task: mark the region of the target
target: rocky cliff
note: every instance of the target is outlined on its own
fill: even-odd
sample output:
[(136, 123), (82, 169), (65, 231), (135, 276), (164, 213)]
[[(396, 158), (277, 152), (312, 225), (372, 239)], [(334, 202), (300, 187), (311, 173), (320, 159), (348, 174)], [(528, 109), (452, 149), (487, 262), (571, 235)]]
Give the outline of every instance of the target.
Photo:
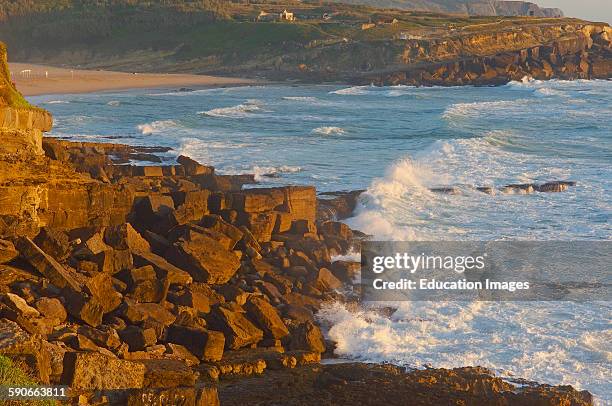
[(300, 75), (307, 80), (343, 80), (359, 84), (460, 85), (481, 85), (502, 84), (528, 76), (540, 79), (604, 79), (612, 77), (612, 29), (606, 24), (590, 24), (581, 22), (565, 23), (545, 23), (499, 26), (489, 24), (451, 31), (442, 35), (372, 42), (358, 41), (322, 46), (286, 56), (277, 67), (276, 75)]
[(444, 13), (455, 13), (478, 16), (524, 16), (547, 17), (563, 17), (563, 11), (557, 8), (543, 8), (532, 2), (520, 1), (470, 0), (334, 0), (337, 2), (351, 4), (358, 4), (384, 8), (394, 8)]

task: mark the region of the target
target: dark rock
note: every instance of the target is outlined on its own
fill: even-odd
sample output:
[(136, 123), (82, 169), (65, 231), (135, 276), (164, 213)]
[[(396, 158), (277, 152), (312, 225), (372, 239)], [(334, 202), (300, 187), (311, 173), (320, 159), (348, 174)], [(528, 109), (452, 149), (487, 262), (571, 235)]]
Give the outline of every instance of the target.
[(167, 341), (169, 342), (179, 344), (183, 346), (199, 359), (203, 361), (210, 362), (218, 361), (222, 358), (225, 345), (225, 339), (223, 333), (216, 331), (173, 325), (168, 328)]
[(254, 321), (258, 327), (264, 331), (265, 336), (276, 339), (280, 339), (288, 335), (289, 331), (273, 306), (261, 297), (250, 297), (245, 304), (245, 308), (250, 319)]
[(34, 242), (27, 237), (20, 237), (17, 242), (16, 247), (22, 257), (26, 260), (43, 275), (50, 280), (52, 284), (59, 288), (63, 288), (67, 287), (74, 291), (78, 292), (82, 289), (79, 284), (69, 272), (65, 269), (54, 259), (41, 250)]
[(226, 349), (237, 349), (256, 344), (263, 339), (263, 331), (256, 327), (240, 312), (230, 310), (219, 306), (211, 314), (209, 320), (211, 327), (217, 330), (222, 331), (225, 336)]

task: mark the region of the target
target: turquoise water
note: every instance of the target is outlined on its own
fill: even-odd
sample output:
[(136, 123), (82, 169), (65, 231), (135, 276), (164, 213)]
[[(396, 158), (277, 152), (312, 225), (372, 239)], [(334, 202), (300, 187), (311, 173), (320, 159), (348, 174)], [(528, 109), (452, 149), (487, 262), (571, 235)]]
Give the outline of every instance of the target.
[[(315, 184), (321, 191), (367, 189), (350, 224), (381, 239), (409, 240), (506, 239), (561, 240), (611, 240), (612, 202), (612, 81), (528, 81), (499, 87), (423, 88), (401, 87), (277, 86), (212, 89), (184, 92), (150, 90), (84, 95), (40, 96), (30, 100), (52, 111), (56, 121), (52, 135), (72, 139), (169, 146), (175, 149), (164, 158), (171, 160), (181, 152), (213, 166), (221, 173), (255, 173), (262, 185)], [(508, 377), (518, 376), (554, 384), (571, 384), (596, 394), (600, 403), (612, 403), (612, 320), (610, 303), (471, 303), (404, 303), (391, 321), (372, 314), (351, 314), (337, 304), (323, 311), (320, 316), (332, 325), (329, 335), (338, 342), (339, 355), (365, 360), (397, 362), (416, 367), (478, 365), (487, 366)], [(543, 182), (553, 180), (575, 180), (578, 185), (563, 193), (503, 194), (486, 195), (473, 189), (478, 186), (501, 186), (511, 183)], [(456, 185), (462, 190), (462, 195), (441, 195), (428, 192), (430, 187)]]

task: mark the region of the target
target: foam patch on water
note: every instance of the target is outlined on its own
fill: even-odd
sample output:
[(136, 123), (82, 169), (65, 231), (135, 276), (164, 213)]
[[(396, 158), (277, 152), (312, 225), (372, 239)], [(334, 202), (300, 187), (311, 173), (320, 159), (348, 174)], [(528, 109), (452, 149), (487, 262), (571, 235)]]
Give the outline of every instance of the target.
[(258, 100), (247, 100), (245, 103), (233, 106), (227, 107), (217, 108), (206, 111), (200, 112), (198, 114), (219, 118), (244, 118), (253, 117), (256, 113), (264, 111), (261, 107), (262, 102)]
[(299, 172), (303, 169), (298, 166), (280, 165), (282, 166), (253, 166), (251, 170), (247, 170), (246, 173), (254, 173), (256, 181), (260, 182), (270, 178), (276, 177), (284, 173), (295, 173)]
[(149, 123), (146, 123), (138, 125), (137, 128), (143, 135), (148, 135), (162, 133), (170, 129), (177, 127), (177, 123), (172, 120), (160, 120)]
[(310, 96), (286, 96), (282, 97), (283, 100), (300, 102), (313, 103), (319, 103), (322, 101), (316, 97)]
[(115, 107), (120, 105), (121, 103), (121, 102), (116, 100), (112, 100), (108, 102), (107, 101), (107, 105)]
[(531, 102), (526, 99), (519, 99), (517, 100), (510, 100), (490, 101), (466, 103), (455, 103), (446, 108), (442, 116), (445, 120), (452, 120), (460, 118), (476, 118), (490, 115), (503, 113), (506, 114), (525, 109)]
[(71, 101), (61, 100), (53, 100), (49, 101), (43, 102), (43, 104), (69, 104), (70, 102)]
[(329, 94), (342, 95), (348, 96), (355, 95), (365, 95), (370, 94), (368, 90), (369, 86), (355, 86), (353, 87), (345, 88), (336, 90), (334, 91), (330, 91)]
[[(586, 389), (597, 395), (602, 405), (612, 401), (612, 385), (609, 381), (612, 329), (599, 315), (612, 312), (610, 303), (531, 302), (527, 303), (515, 302), (499, 303), (477, 302), (403, 302), (399, 303), (379, 303), (375, 305), (398, 307), (397, 311), (389, 318), (375, 311), (366, 310), (351, 312), (340, 303), (326, 304), (317, 315), (324, 324), (331, 326), (326, 335), (337, 344), (335, 352), (338, 356), (369, 362), (390, 362), (417, 368), (430, 367), (485, 366), (506, 377), (519, 377), (548, 384), (569, 384), (579, 389)], [(593, 326), (594, 319), (601, 321)]]
[(313, 135), (314, 134), (325, 135), (341, 135), (346, 133), (346, 132), (343, 128), (339, 127), (331, 126), (322, 126), (324, 127), (319, 127), (312, 130)]

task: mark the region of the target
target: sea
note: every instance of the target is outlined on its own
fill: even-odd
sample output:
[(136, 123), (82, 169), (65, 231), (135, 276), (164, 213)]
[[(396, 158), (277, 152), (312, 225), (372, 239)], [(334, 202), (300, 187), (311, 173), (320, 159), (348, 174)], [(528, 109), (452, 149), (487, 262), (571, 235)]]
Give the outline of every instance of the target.
[[(28, 99), (54, 113), (54, 128), (49, 135), (77, 141), (99, 141), (173, 148), (162, 157), (169, 162), (184, 153), (224, 174), (254, 173), (261, 187), (294, 184), (316, 185), (319, 192), (366, 189), (349, 224), (381, 240), (409, 241), (496, 240), (572, 241), (579, 240), (609, 241), (612, 237), (612, 81), (540, 81), (527, 79), (496, 87), (388, 87), (325, 85), (273, 85), (191, 90), (138, 90), (96, 94), (36, 96)], [(367, 362), (393, 362), (410, 368), (484, 366), (510, 380), (520, 378), (551, 384), (566, 384), (593, 392), (599, 405), (612, 404), (612, 302), (558, 302), (405, 302), (393, 304), (399, 309), (389, 318), (369, 307), (359, 313), (334, 303), (323, 308), (317, 316), (328, 326), (327, 336), (337, 342), (337, 356)], [(516, 183), (540, 183), (557, 180), (575, 181), (577, 185), (562, 193), (481, 193), (475, 187), (498, 187)], [(430, 187), (457, 187), (462, 193), (453, 195), (431, 193)]]

